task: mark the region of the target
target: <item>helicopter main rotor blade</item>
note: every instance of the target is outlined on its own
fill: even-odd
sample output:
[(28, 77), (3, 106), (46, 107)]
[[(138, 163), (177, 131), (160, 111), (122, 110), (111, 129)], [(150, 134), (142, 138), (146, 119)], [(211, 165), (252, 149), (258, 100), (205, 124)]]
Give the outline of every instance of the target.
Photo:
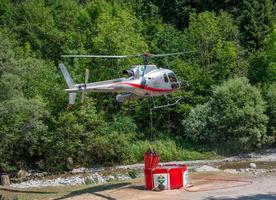
[(124, 55), (72, 55), (61, 55), (61, 57), (66, 58), (112, 58), (110, 59), (117, 58), (125, 58), (142, 57), (144, 60), (145, 69), (147, 64), (148, 65), (149, 58), (160, 57), (173, 56), (178, 55), (182, 55), (191, 53), (195, 53), (197, 51), (187, 51), (185, 52), (168, 53), (160, 54), (151, 54), (147, 52), (146, 52), (142, 54)]
[(169, 56), (180, 55), (192, 53), (195, 53), (197, 51), (188, 51), (184, 52), (180, 52), (172, 53), (158, 54), (150, 54), (149, 57), (162, 57)]
[(139, 57), (142, 55), (138, 54), (136, 55), (61, 55), (61, 57), (66, 58), (122, 58), (135, 57)]
[(186, 52), (182, 52), (170, 53), (158, 54), (154, 54), (146, 53), (142, 54), (124, 55), (61, 55), (61, 57), (66, 58), (120, 58), (137, 57), (163, 57), (168, 56), (181, 55), (190, 53), (194, 53), (197, 51), (188, 51)]

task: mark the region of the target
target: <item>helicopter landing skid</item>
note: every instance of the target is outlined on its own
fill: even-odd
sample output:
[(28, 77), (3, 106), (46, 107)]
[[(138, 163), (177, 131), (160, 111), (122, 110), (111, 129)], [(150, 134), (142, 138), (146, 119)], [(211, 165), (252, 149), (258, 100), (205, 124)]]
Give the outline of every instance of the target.
[[(167, 104), (158, 106), (157, 107), (153, 96), (150, 97), (152, 98), (154, 107), (150, 109), (152, 110), (159, 109), (172, 106), (176, 105), (182, 98), (183, 97), (176, 97), (176, 101), (172, 103), (169, 103), (167, 100)], [(167, 99), (167, 98), (165, 95), (166, 99)]]

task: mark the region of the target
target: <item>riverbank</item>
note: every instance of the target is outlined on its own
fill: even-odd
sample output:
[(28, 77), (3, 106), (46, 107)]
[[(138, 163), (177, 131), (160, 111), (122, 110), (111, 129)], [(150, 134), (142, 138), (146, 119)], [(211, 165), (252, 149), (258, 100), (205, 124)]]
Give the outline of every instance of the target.
[[(140, 164), (128, 165), (124, 165), (105, 168), (76, 168), (69, 172), (56, 175), (49, 175), (45, 172), (36, 173), (28, 172), (26, 180), (20, 182), (20, 179), (12, 179), (13, 183), (11, 185), (12, 188), (37, 188), (55, 186), (69, 186), (91, 184), (103, 184), (112, 182), (129, 181), (136, 178), (143, 178), (143, 170), (144, 164)], [(188, 166), (189, 172), (216, 171), (223, 171), (227, 173), (238, 174), (249, 174), (253, 175), (271, 173), (276, 172), (276, 149), (268, 149), (260, 151), (239, 155), (222, 159), (189, 161), (177, 161), (160, 164), (168, 164), (172, 163), (181, 164), (185, 164)], [(254, 168), (250, 166), (251, 163), (255, 164)]]

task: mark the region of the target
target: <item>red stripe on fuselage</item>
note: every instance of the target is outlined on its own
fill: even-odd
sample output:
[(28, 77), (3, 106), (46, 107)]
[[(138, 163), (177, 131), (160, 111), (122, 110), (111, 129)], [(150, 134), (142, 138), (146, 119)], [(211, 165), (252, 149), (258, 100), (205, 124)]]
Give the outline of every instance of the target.
[[(133, 86), (133, 87), (142, 89), (156, 92), (171, 92), (174, 90), (172, 89), (164, 89), (154, 88), (146, 86), (143, 86), (139, 84), (129, 83), (124, 82), (120, 83), (113, 84), (115, 85), (124, 84)], [(110, 86), (111, 87), (114, 85)]]

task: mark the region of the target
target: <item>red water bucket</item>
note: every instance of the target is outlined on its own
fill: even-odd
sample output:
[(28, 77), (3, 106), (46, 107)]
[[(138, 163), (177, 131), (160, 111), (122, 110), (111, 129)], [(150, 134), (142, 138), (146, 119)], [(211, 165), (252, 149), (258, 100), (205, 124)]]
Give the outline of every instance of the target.
[(152, 168), (153, 157), (154, 157), (153, 153), (149, 152), (146, 152), (144, 155), (144, 161), (145, 169), (149, 169)]
[(153, 188), (153, 183), (152, 174), (152, 170), (150, 169), (144, 169), (145, 184), (147, 190), (152, 190)]
[(149, 169), (153, 168), (157, 166), (160, 160), (160, 156), (156, 155), (154, 152), (149, 149), (144, 155), (144, 161), (145, 169)]
[(159, 165), (152, 168), (146, 169), (144, 170), (145, 178), (145, 182), (146, 188), (147, 190), (162, 189), (178, 189), (186, 186), (188, 182), (187, 166), (185, 165), (169, 164), (171, 165)]
[(153, 158), (151, 166), (151, 168), (153, 168), (157, 166), (160, 160), (160, 156), (156, 155), (154, 155)]

